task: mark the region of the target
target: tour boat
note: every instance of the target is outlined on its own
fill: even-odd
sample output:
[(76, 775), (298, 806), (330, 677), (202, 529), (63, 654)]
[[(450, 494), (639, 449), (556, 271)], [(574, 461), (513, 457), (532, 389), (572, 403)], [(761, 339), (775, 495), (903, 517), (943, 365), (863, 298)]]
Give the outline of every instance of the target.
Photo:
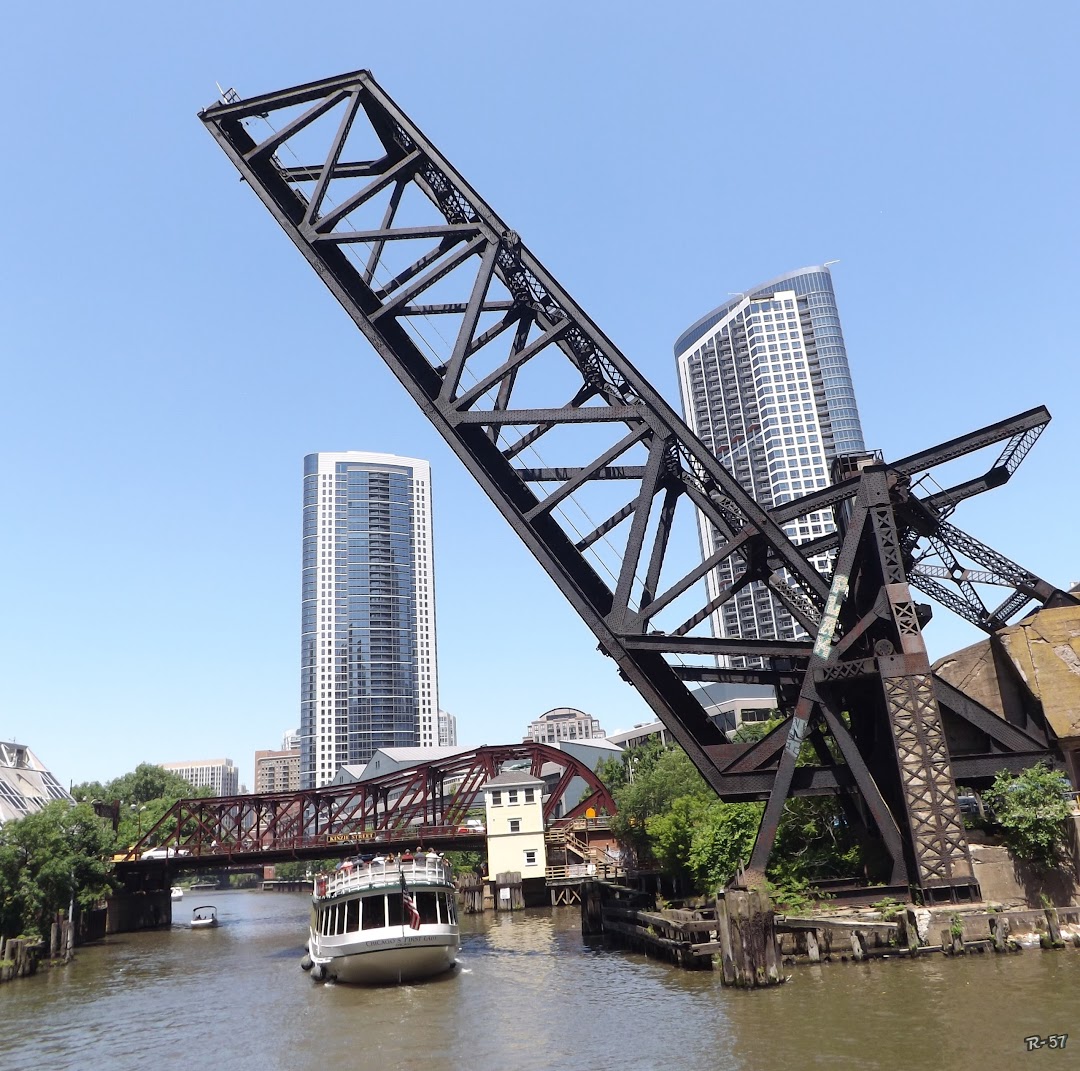
[(192, 929), (196, 929), (213, 928), (218, 926), (218, 919), (216, 913), (216, 909), (214, 905), (203, 905), (194, 908), (190, 925)]
[(394, 984), (430, 977), (453, 967), (460, 942), (450, 865), (437, 854), (420, 852), (400, 857), (345, 860), (334, 872), (317, 875), (314, 883), (308, 952), (301, 964), (316, 979), (351, 983)]

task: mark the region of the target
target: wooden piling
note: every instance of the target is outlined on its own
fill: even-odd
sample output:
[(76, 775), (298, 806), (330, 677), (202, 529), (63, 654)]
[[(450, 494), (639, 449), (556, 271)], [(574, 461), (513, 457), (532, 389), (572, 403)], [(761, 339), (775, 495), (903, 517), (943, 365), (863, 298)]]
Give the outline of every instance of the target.
[(0, 982), (5, 982), (15, 978), (24, 977), (36, 974), (40, 958), (45, 949), (44, 943), (27, 939), (7, 939), (4, 949), (3, 966), (0, 966)]
[(941, 947), (943, 952), (948, 955), (963, 955), (966, 951), (962, 932), (955, 932), (952, 926), (941, 929)]
[(726, 986), (735, 986), (737, 978), (734, 962), (730, 919), (726, 899), (721, 895), (716, 901), (717, 936), (720, 947), (722, 978), (722, 984)]
[(812, 963), (820, 963), (820, 952), (819, 931), (815, 929), (806, 931), (806, 942), (808, 959)]
[(748, 897), (746, 893), (738, 890), (732, 890), (727, 895), (733, 956), (737, 987), (750, 987), (753, 983), (753, 974), (748, 969), (749, 956), (747, 926), (749, 911)]
[(996, 952), (1004, 953), (1010, 950), (1009, 940), (1010, 932), (1010, 923), (1008, 918), (1004, 916), (991, 916), (989, 920), (989, 926), (993, 941), (993, 947)]
[(1064, 943), (1061, 937), (1060, 923), (1058, 910), (1053, 907), (1047, 907), (1044, 912), (1046, 918), (1048, 935), (1050, 947), (1055, 948), (1064, 948)]
[(504, 872), (496, 875), (495, 888), (495, 907), (497, 911), (508, 911), (521, 910), (525, 906), (520, 872)]
[(919, 935), (917, 916), (913, 908), (909, 907), (905, 909), (903, 918), (904, 922), (904, 928), (906, 932), (906, 946), (912, 954), (917, 952), (921, 943)]
[(865, 938), (862, 933), (856, 930), (851, 930), (849, 935), (853, 958), (857, 961), (861, 961), (866, 958), (866, 945)]
[(580, 894), (582, 929), (583, 936), (599, 935), (605, 933), (603, 913), (604, 885), (600, 881), (593, 880), (583, 882), (580, 887)]
[(467, 872), (459, 875), (457, 879), (457, 887), (462, 903), (462, 911), (466, 914), (483, 913), (483, 883), (480, 875), (473, 872)]
[(723, 984), (751, 988), (780, 984), (783, 979), (780, 972), (781, 956), (776, 936), (775, 917), (770, 898), (764, 889), (754, 889), (748, 892), (729, 888), (717, 902), (716, 919), (718, 942), (720, 949)]

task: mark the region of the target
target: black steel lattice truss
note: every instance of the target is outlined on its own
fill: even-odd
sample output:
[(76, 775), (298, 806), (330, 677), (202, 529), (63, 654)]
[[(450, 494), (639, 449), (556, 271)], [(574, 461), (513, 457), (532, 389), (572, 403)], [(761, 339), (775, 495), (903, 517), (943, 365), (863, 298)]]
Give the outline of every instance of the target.
[[(958, 502), (1008, 480), (1050, 419), (1046, 409), (1036, 409), (888, 465), (878, 458), (842, 459), (834, 485), (768, 510), (751, 497), (523, 244), (369, 75), (362, 71), (244, 101), (231, 93), (199, 116), (248, 183), (594, 633), (601, 651), (614, 659), (722, 799), (768, 801), (749, 871), (763, 873), (785, 801), (792, 794), (835, 794), (888, 861), (879, 876), (932, 897), (968, 895), (976, 888), (956, 803), (955, 782), (974, 784), (1054, 753), (1037, 710), (1025, 725), (1007, 723), (932, 675), (921, 631), (930, 610), (912, 601), (914, 585), (991, 634), (1030, 604), (1071, 601), (1067, 595), (947, 522)], [(774, 684), (786, 720), (754, 746), (728, 744), (687, 683), (718, 680)], [(709, 618), (741, 588), (763, 582), (810, 639), (724, 639), (708, 634)], [(1001, 442), (1005, 449), (985, 474), (948, 487), (915, 481), (946, 462)], [(692, 567), (674, 548), (701, 516), (722, 535), (715, 554)], [(783, 526), (826, 507), (837, 517), (838, 532), (796, 546)], [(704, 577), (727, 559), (734, 566), (735, 583), (709, 597)], [(988, 584), (1005, 589), (1005, 600), (988, 609), (978, 592)], [(794, 764), (805, 740), (818, 764)], [(831, 575), (810, 563), (828, 551)]]

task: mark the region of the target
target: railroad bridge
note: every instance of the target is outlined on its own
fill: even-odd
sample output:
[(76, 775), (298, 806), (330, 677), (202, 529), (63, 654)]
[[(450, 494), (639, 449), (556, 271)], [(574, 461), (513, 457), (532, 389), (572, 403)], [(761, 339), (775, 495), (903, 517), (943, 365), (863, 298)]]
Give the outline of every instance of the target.
[[(1078, 613), (1080, 600), (956, 526), (953, 515), (967, 499), (1008, 483), (1051, 420), (1041, 406), (895, 460), (870, 452), (836, 457), (830, 487), (759, 502), (687, 426), (661, 395), (366, 70), (244, 99), (231, 90), (199, 117), (252, 190), (593, 632), (600, 648), (644, 698), (721, 799), (767, 801), (745, 877), (748, 885), (763, 881), (782, 812), (792, 794), (836, 794), (865, 847), (869, 881), (911, 891), (925, 901), (971, 899), (979, 894), (957, 800), (956, 783), (981, 788), (1000, 770), (1021, 770), (1039, 760), (1063, 766), (1063, 750), (1080, 750), (1080, 727), (1067, 717), (1056, 722), (1047, 693), (1003, 663), (1004, 634), (1033, 603), (1041, 615)], [(973, 697), (931, 666), (923, 634), (933, 607), (916, 599), (916, 589), (966, 619), (990, 638), (982, 675), (997, 682)], [(784, 721), (754, 745), (731, 744), (709, 718), (698, 685), (710, 681), (772, 685)], [(750, 584), (788, 611), (802, 631), (794, 640), (713, 635), (708, 622)], [(276, 829), (272, 844), (322, 836), (353, 804), (333, 802), (324, 823), (316, 817), (321, 797), (300, 797), (256, 816)], [(689, 570), (682, 533), (713, 528), (717, 550)], [(946, 465), (995, 446), (990, 467), (962, 480)], [(799, 519), (827, 509), (832, 530), (801, 543), (794, 536)], [(1067, 699), (1075, 694), (1073, 636), (1059, 624)], [(379, 829), (376, 799), (368, 798), (357, 830)], [(206, 841), (215, 823), (192, 812), (191, 820)], [(723, 566), (732, 582), (707, 582)]]
[(546, 828), (567, 826), (588, 812), (613, 815), (617, 811), (606, 786), (586, 764), (553, 746), (530, 743), (480, 747), (352, 783), (299, 791), (180, 800), (117, 861), (123, 870), (159, 868), (163, 863), (175, 871), (221, 866), (247, 866), (352, 855), (359, 849), (399, 851), (419, 845), (442, 850), (483, 850), (486, 835), (463, 825), (469, 811), (480, 803), (482, 786), (508, 766), (525, 769), (548, 784), (542, 809)]

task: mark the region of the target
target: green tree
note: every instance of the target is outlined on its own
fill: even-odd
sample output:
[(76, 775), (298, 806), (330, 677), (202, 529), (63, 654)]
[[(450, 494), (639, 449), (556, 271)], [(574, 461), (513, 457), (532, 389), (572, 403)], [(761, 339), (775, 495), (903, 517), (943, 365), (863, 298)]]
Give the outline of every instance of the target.
[(1018, 859), (1043, 872), (1059, 867), (1066, 859), (1067, 845), (1066, 820), (1070, 813), (1071, 786), (1067, 778), (1042, 762), (1016, 775), (1003, 771), (999, 772), (992, 787), (984, 793), (984, 799), (990, 804), (1006, 845)]
[[(115, 802), (119, 804), (119, 820), (115, 841), (117, 850), (131, 847), (155, 826), (180, 799), (208, 797), (213, 793), (208, 787), (196, 788), (182, 777), (152, 763), (141, 763), (132, 771), (103, 784), (98, 781), (85, 782), (71, 788), (76, 800)], [(155, 842), (165, 841), (176, 834), (175, 823), (167, 823), (155, 836)]]
[(681, 748), (648, 747), (632, 750), (627, 758), (627, 782), (612, 793), (619, 813), (612, 818), (611, 827), (618, 839), (633, 846), (638, 853), (649, 850), (650, 846), (647, 824), (649, 819), (667, 814), (675, 800), (685, 797), (709, 798), (711, 790)]
[(595, 771), (598, 777), (612, 794), (624, 787), (628, 780), (628, 776), (625, 756), (614, 756), (599, 760)]
[[(758, 803), (721, 803), (681, 749), (651, 747), (628, 755), (621, 763), (614, 759), (598, 770), (612, 792), (619, 813), (612, 821), (612, 830), (622, 843), (632, 849), (639, 862), (653, 861), (674, 877), (685, 879), (699, 892), (709, 893), (729, 882), (749, 860), (763, 809)], [(817, 878), (846, 876), (860, 871), (860, 847), (836, 798), (790, 798), (781, 817), (768, 876), (779, 888), (803, 886)], [(759, 723), (745, 727), (748, 743), (763, 736), (775, 723)]]
[(157, 765), (143, 762), (135, 770), (112, 780), (104, 786), (102, 799), (119, 800), (121, 805), (136, 806), (164, 798), (179, 799), (209, 795), (208, 789), (197, 790), (184, 778)]
[(731, 737), (731, 743), (752, 743), (761, 739), (774, 729), (779, 723), (779, 712), (775, 709), (770, 712), (770, 720), (763, 722), (743, 722)]
[(649, 816), (646, 821), (646, 830), (650, 843), (653, 857), (665, 872), (684, 882), (692, 882), (690, 861), (695, 832), (708, 805), (707, 801), (702, 795), (680, 796), (671, 801), (665, 813)]
[(278, 880), (301, 880), (320, 872), (334, 869), (340, 860), (334, 856), (319, 860), (289, 861), (275, 865), (275, 875)]
[(74, 785), (71, 789), (71, 794), (77, 802), (89, 802), (96, 800), (111, 802), (107, 794), (106, 788), (100, 781), (91, 781)]
[(734, 878), (740, 866), (748, 861), (755, 840), (763, 809), (759, 803), (724, 803), (714, 798), (703, 814), (691, 846), (689, 864), (695, 886), (704, 892), (722, 888)]
[(619, 812), (611, 827), (620, 841), (631, 847), (640, 861), (652, 860), (668, 873), (705, 893), (733, 878), (737, 866), (747, 860), (762, 809), (756, 804), (722, 804), (681, 748), (652, 746), (629, 755), (625, 764), (628, 776), (624, 784), (611, 790)]
[(46, 936), (57, 911), (68, 909), (73, 896), (80, 906), (88, 907), (108, 893), (111, 887), (107, 858), (112, 848), (112, 832), (108, 824), (96, 816), (91, 806), (84, 803), (73, 805), (60, 799), (22, 819), (6, 822), (0, 829), (0, 930), (7, 938), (22, 933)]

